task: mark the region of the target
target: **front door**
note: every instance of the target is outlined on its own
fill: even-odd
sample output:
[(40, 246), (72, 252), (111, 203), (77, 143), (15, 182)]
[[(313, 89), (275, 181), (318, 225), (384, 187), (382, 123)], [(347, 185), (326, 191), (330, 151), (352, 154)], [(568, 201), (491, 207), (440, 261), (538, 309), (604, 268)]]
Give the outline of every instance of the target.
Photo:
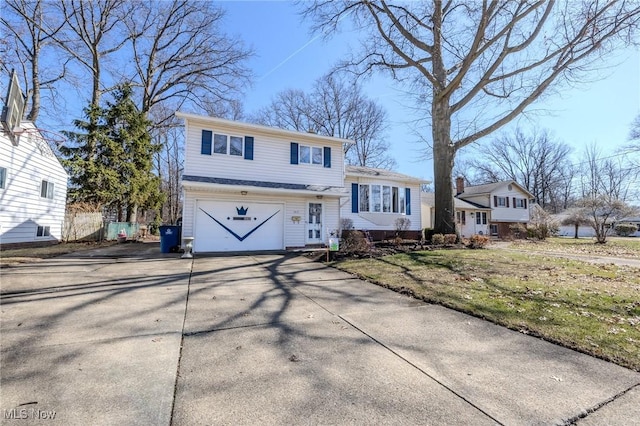
[(309, 203), (308, 208), (307, 233), (307, 244), (317, 244), (323, 242), (322, 233), (322, 203)]

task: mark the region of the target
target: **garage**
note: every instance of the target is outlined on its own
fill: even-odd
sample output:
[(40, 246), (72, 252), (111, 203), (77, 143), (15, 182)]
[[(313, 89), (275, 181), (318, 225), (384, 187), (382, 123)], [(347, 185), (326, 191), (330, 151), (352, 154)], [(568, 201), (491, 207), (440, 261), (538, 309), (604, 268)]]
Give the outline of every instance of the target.
[(196, 206), (194, 251), (199, 252), (279, 250), (284, 249), (284, 204), (278, 203), (249, 202), (245, 200), (234, 201), (198, 200)]

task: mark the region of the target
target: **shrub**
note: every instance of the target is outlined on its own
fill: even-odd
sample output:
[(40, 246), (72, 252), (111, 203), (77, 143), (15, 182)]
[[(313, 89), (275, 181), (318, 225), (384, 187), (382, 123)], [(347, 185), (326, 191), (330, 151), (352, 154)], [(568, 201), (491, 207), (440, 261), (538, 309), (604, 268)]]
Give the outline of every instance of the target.
[(527, 228), (526, 228), (524, 224), (520, 223), (516, 223), (516, 224), (509, 225), (509, 228), (512, 234), (515, 238), (523, 238), (527, 236), (528, 236)]
[(365, 237), (364, 233), (362, 231), (350, 230), (343, 230), (341, 242), (340, 247), (340, 251), (344, 253), (350, 254), (359, 253), (368, 253), (371, 248), (370, 244)]
[(411, 222), (409, 218), (403, 217), (399, 217), (394, 221), (395, 230), (399, 232), (408, 230), (411, 226)]
[(472, 235), (469, 239), (468, 247), (472, 249), (476, 249), (483, 248), (488, 244), (490, 240), (487, 236), (483, 235), (479, 235), (475, 234), (476, 235)]
[(431, 239), (431, 243), (434, 245), (443, 245), (445, 241), (445, 237), (443, 234), (437, 233), (439, 234), (433, 234)]
[(445, 234), (444, 237), (444, 244), (447, 245), (453, 245), (456, 243), (457, 239), (457, 235), (455, 234)]
[(343, 230), (353, 230), (354, 228), (353, 220), (349, 218), (342, 218), (340, 221), (340, 229)]
[(637, 228), (637, 226), (633, 224), (621, 223), (622, 224), (617, 224), (614, 229), (617, 235), (625, 237), (627, 237), (631, 235), (636, 232)]

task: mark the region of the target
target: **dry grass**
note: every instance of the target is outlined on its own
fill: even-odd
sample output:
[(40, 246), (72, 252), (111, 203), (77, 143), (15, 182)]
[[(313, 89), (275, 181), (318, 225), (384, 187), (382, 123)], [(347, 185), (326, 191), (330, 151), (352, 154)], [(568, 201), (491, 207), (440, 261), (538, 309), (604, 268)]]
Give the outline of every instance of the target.
[(640, 238), (632, 238), (608, 237), (606, 244), (596, 244), (594, 238), (550, 238), (544, 241), (524, 240), (517, 240), (512, 243), (511, 248), (539, 251), (568, 254), (589, 255), (634, 258), (640, 259)]
[(517, 253), (499, 250), (438, 250), (393, 255), (374, 259), (346, 260), (336, 263), (337, 267), (394, 290), (408, 293), (429, 302), (436, 303), (478, 316), (521, 332), (531, 334), (617, 363), (624, 366), (640, 371), (640, 270), (636, 268), (588, 264), (581, 262), (540, 255)]
[(105, 241), (103, 242), (85, 242), (63, 243), (41, 247), (35, 247), (15, 249), (9, 249), (0, 251), (0, 267), (4, 267), (21, 263), (35, 262), (69, 253), (114, 245), (117, 241)]

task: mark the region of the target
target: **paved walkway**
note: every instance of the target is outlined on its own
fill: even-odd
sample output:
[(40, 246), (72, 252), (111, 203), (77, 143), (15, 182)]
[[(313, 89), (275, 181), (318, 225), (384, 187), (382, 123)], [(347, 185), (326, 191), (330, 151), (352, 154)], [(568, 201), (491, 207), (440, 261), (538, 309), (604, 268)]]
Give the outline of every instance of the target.
[(416, 301), (298, 256), (266, 255), (227, 257), (199, 257), (192, 261), (158, 253), (157, 246), (146, 246), (143, 254), (93, 252), (2, 270), (0, 405), (3, 424), (119, 425), (268, 424), (531, 424), (625, 425), (640, 424), (640, 374), (629, 370), (454, 311)]

